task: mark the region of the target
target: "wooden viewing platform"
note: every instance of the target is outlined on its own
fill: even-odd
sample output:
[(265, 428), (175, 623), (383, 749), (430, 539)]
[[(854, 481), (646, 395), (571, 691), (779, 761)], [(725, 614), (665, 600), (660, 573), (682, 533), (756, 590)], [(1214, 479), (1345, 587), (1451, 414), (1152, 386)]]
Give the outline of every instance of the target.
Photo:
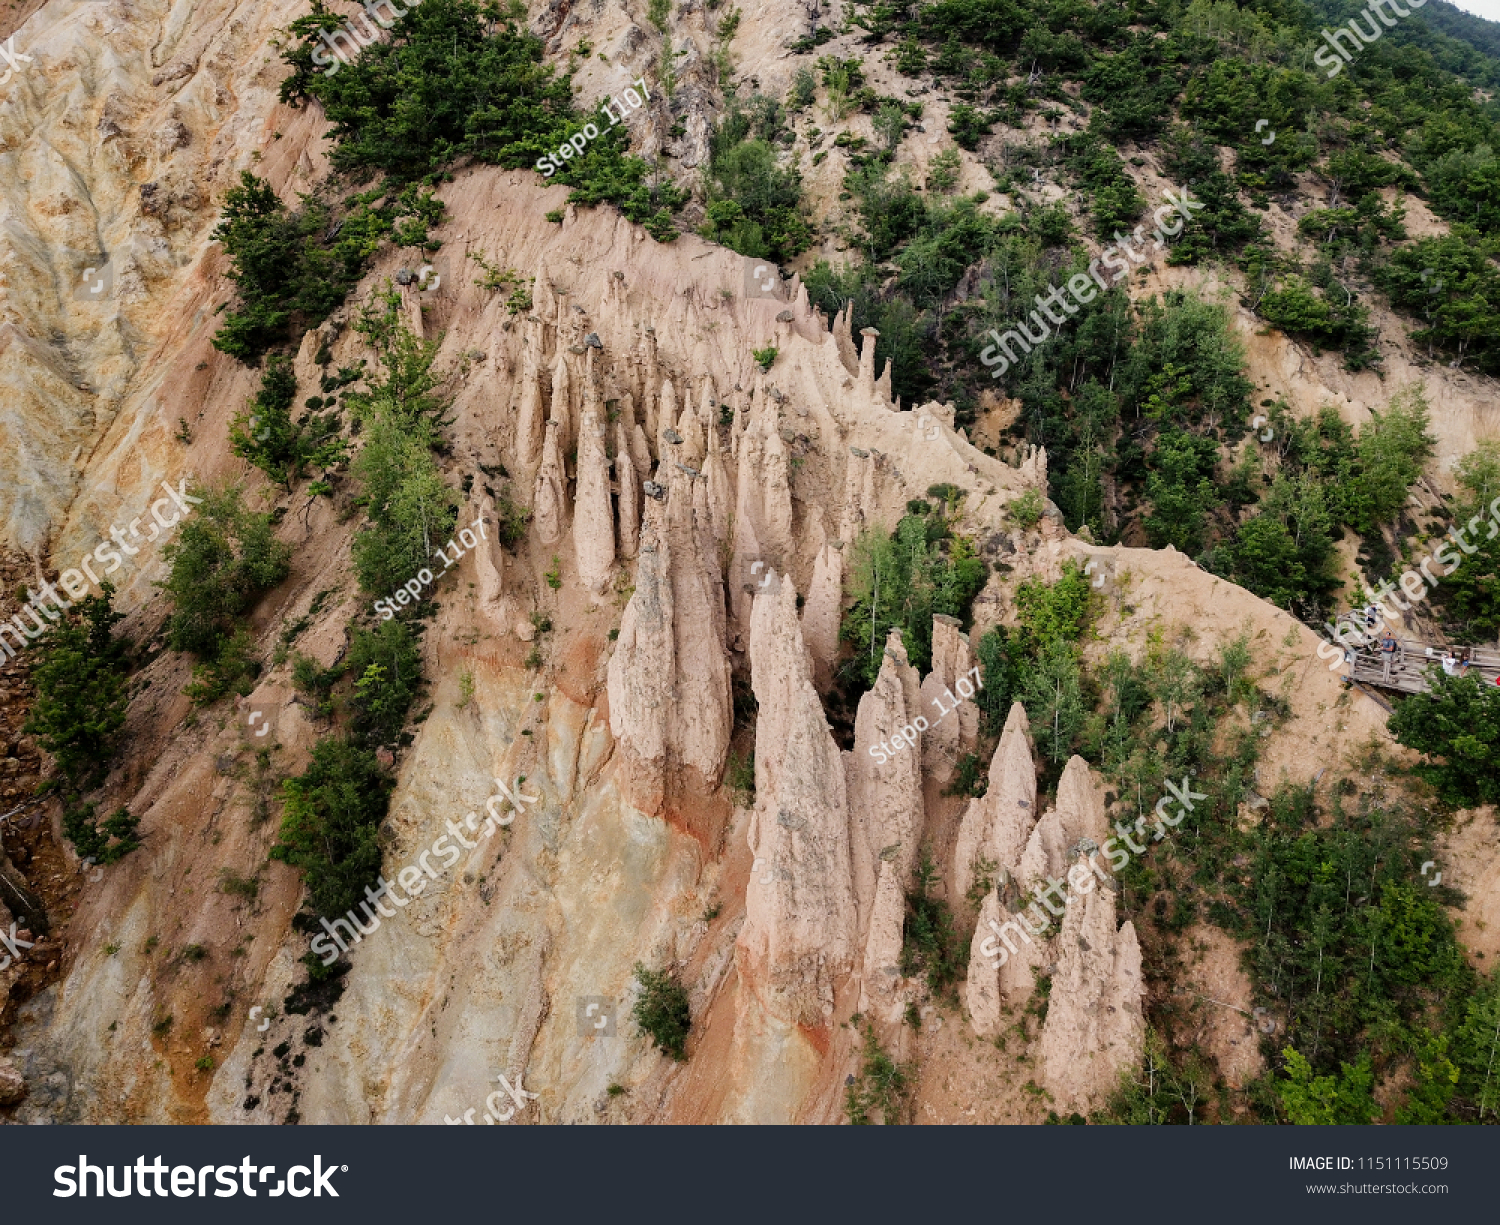
[[(1373, 646), (1354, 649), (1352, 666), (1346, 661), (1344, 675), (1353, 681), (1407, 693), (1427, 692), (1429, 688), (1427, 672), (1430, 667), (1440, 667), (1444, 650), (1457, 654), (1458, 648), (1442, 644), (1433, 644), (1415, 640), (1397, 639), (1397, 650), (1392, 653), (1382, 652), (1377, 641)], [(1466, 675), (1479, 678), (1486, 684), (1500, 684), (1500, 650), (1480, 647), (1461, 648), (1468, 651), (1470, 666)]]

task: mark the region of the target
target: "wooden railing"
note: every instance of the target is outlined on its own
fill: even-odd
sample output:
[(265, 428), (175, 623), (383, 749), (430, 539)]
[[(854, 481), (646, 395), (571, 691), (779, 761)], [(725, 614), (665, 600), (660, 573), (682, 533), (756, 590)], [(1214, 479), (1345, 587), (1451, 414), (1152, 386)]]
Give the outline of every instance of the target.
[(1345, 675), (1362, 683), (1409, 693), (1426, 692), (1429, 688), (1429, 668), (1438, 668), (1441, 673), (1441, 659), (1445, 650), (1457, 655), (1461, 649), (1467, 652), (1470, 665), (1466, 675), (1477, 677), (1487, 684), (1500, 684), (1500, 650), (1478, 647), (1464, 648), (1399, 638), (1394, 652), (1383, 651), (1378, 643), (1372, 647), (1353, 649), (1353, 664), (1346, 662)]

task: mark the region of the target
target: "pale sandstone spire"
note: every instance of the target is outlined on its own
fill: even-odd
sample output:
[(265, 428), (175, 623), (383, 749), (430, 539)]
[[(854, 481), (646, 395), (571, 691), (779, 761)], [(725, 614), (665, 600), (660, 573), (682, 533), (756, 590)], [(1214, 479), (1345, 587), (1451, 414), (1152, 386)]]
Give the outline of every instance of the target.
[[(1046, 948), (1039, 935), (1051, 920), (1047, 912), (1015, 883), (1020, 861), (1038, 819), (1036, 773), (1025, 710), (1018, 701), (1011, 708), (989, 768), (987, 793), (968, 802), (959, 830), (951, 879), (950, 898), (954, 903), (967, 898), (982, 865), (989, 879), (971, 944), (964, 999), (976, 1034), (989, 1037), (1001, 1031), (1002, 1006), (1026, 1000), (1033, 986), (1032, 968), (1045, 964)], [(997, 929), (1005, 931), (1007, 944), (1000, 944)]]
[[(958, 760), (975, 747), (978, 729), (978, 707), (972, 699), (980, 692), (975, 682), (978, 678), (967, 636), (962, 633), (957, 619), (937, 613), (934, 617), (932, 644), (932, 670), (922, 684), (922, 713), (933, 726), (924, 737), (924, 767), (940, 786), (946, 786), (952, 777)], [(970, 689), (970, 697), (964, 698), (959, 680)]]
[(756, 736), (756, 803), (749, 826), (750, 849), (758, 862), (748, 881), (745, 921), (736, 943), (736, 962), (742, 987), (755, 992), (769, 1014), (787, 1023), (821, 1027), (833, 1013), (835, 986), (850, 971), (857, 939), (856, 910), (850, 882), (849, 829), (844, 770), (810, 675), (796, 613), (796, 591), (784, 578), (775, 592), (756, 598), (751, 620), (750, 643), (752, 685), (759, 705)]
[(856, 539), (860, 532), (871, 526), (869, 519), (877, 506), (875, 483), (876, 465), (874, 456), (868, 452), (858, 453), (861, 449), (851, 447), (846, 470), (842, 519), (840, 529), (841, 538), (848, 541)]
[(559, 342), (555, 359), (549, 415), (549, 425), (556, 421), (559, 434), (558, 446), (561, 453), (565, 453), (574, 440), (571, 425), (573, 414), (573, 394), (569, 366), (569, 354), (559, 335)]
[(521, 471), (530, 471), (541, 457), (546, 414), (544, 404), (542, 381), (543, 348), (545, 343), (545, 326), (539, 318), (532, 314), (523, 324), (522, 365), (515, 449), (517, 465)]
[(614, 463), (618, 492), (619, 551), (622, 557), (633, 558), (638, 554), (641, 517), (641, 482), (628, 448), (626, 421), (623, 417), (615, 422), (616, 454)]
[(691, 404), (684, 400), (676, 425), (677, 431), (684, 441), (674, 449), (674, 460), (700, 471), (705, 453), (703, 427)]
[(691, 477), (664, 461), (656, 479), (668, 489), (665, 503), (647, 499), (634, 591), (624, 613), (616, 646), (608, 667), (610, 726), (621, 753), (621, 785), (631, 804), (642, 812), (659, 813), (672, 795), (680, 768), (697, 771), (699, 793), (716, 786), (726, 758), (733, 721), (730, 688), (730, 666), (720, 627), (723, 595), (714, 558), (704, 557)]
[(647, 327), (642, 334), (642, 399), (645, 433), (651, 445), (651, 454), (654, 459), (660, 457), (660, 432), (664, 419), (660, 410), (660, 401), (662, 377), (654, 327)]
[(1032, 829), (1038, 820), (1036, 775), (1026, 714), (1020, 702), (1013, 703), (989, 767), (986, 794), (968, 801), (958, 834), (952, 878), (954, 895), (964, 898), (973, 882), (975, 866), (981, 857), (998, 867), (1016, 872)]
[(850, 814), (850, 847), (852, 878), (858, 912), (866, 930), (862, 1006), (867, 1008), (890, 994), (899, 981), (887, 971), (899, 962), (905, 891), (914, 871), (925, 821), (920, 765), (921, 732), (916, 730), (917, 746), (911, 749), (891, 742), (896, 733), (914, 723), (919, 690), (916, 670), (910, 666), (898, 631), (892, 631), (886, 644), (882, 665), (874, 686), (861, 699), (856, 717), (854, 751), (845, 758)]
[[(796, 550), (793, 536), (789, 465), (783, 442), (779, 435), (775, 413), (767, 406), (753, 408), (751, 422), (740, 445), (734, 523), (734, 575), (748, 577), (757, 561), (779, 570), (789, 567)], [(749, 622), (749, 598), (741, 582), (730, 594), (735, 620), (741, 628)]]
[(657, 400), (657, 411), (658, 427), (656, 431), (657, 448), (656, 453), (659, 459), (666, 459), (675, 455), (675, 447), (663, 440), (665, 433), (669, 428), (675, 430), (678, 422), (678, 413), (675, 388), (670, 377), (663, 377), (660, 382)]
[(609, 482), (609, 464), (605, 444), (605, 427), (591, 405), (583, 414), (577, 456), (577, 481), (573, 534), (580, 579), (585, 589), (596, 595), (602, 593), (608, 584), (615, 557), (615, 544)]
[(494, 500), (476, 484), (471, 494), (462, 516), (462, 523), (465, 527), (480, 518), (487, 528), (478, 534), (480, 539), (474, 554), (479, 603), (490, 608), (498, 608), (503, 600), (504, 551), (499, 539), (498, 520)]
[(1056, 806), (1042, 817), (1033, 830), (1021, 858), (1017, 877), (1025, 889), (1059, 875), (1066, 867), (1071, 849), (1084, 837), (1099, 846), (1108, 838), (1109, 832), (1102, 789), (1084, 759), (1075, 755), (1068, 762), (1058, 786)]
[(565, 478), (559, 443), (559, 424), (555, 417), (547, 423), (541, 466), (536, 475), (532, 504), (534, 525), (540, 542), (545, 545), (555, 544), (566, 530), (568, 517), (565, 490)]
[(853, 376), (857, 374), (859, 369), (859, 358), (852, 340), (852, 317), (853, 303), (851, 299), (835, 318), (832, 327), (832, 332), (840, 359), (849, 375)]
[(699, 422), (705, 430), (712, 429), (716, 426), (718, 419), (717, 397), (714, 390), (714, 383), (711, 375), (705, 375), (701, 389), (698, 413)]
[(734, 489), (727, 470), (719, 440), (719, 429), (715, 426), (708, 430), (708, 450), (703, 469), (713, 533), (716, 542), (721, 545), (729, 542), (735, 503)]
[(1118, 1085), (1121, 1073), (1138, 1065), (1144, 1048), (1145, 1025), (1142, 1008), (1144, 989), (1140, 948), (1133, 925), (1128, 920), (1116, 931), (1116, 895), (1108, 883), (1086, 886), (1083, 882), (1097, 879), (1085, 867), (1072, 877), (1079, 883), (1072, 890), (1057, 941), (1057, 967), (1052, 983), (1047, 1016), (1037, 1051), (1043, 1082), (1061, 1110), (1087, 1111), (1101, 1107)]
[(872, 397), (875, 392), (875, 350), (879, 332), (875, 328), (868, 327), (861, 330), (862, 343), (859, 360), (858, 385), (861, 391)]
[(824, 544), (817, 556), (802, 615), (803, 634), (813, 660), (814, 674), (820, 689), (825, 689), (832, 683), (833, 667), (839, 652), (838, 635), (842, 611), (843, 551), (832, 542)]
[(538, 258), (532, 284), (532, 312), (542, 320), (556, 319), (558, 311), (558, 301), (546, 271), (544, 259)]
[(637, 481), (650, 476), (652, 461), (643, 430), (638, 422), (635, 410), (635, 397), (628, 389), (621, 397), (619, 423), (622, 427), (627, 444), (627, 454), (636, 471)]

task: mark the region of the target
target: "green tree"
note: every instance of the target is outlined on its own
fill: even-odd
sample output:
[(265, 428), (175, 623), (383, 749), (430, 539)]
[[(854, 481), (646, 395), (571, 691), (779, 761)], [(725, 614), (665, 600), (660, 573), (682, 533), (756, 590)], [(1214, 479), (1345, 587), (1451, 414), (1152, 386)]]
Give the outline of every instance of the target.
[(795, 168), (781, 166), (773, 140), (779, 133), (779, 114), (772, 110), (748, 111), (734, 101), (710, 137), (709, 156), (704, 173), (707, 201), (706, 221), (700, 233), (744, 255), (783, 263), (810, 247), (813, 234), (802, 215), (801, 176)]
[(930, 665), (933, 614), (940, 613), (968, 622), (972, 600), (982, 588), (988, 570), (967, 539), (952, 534), (939, 510), (930, 515), (905, 515), (891, 536), (877, 530), (863, 532), (853, 545), (849, 583), (853, 601), (841, 624), (840, 637), (854, 646), (851, 668), (863, 689), (873, 685), (881, 666), (884, 645), (892, 629), (899, 629), (911, 664), (924, 672)]
[(71, 793), (86, 790), (105, 774), (128, 705), (129, 643), (113, 635), (112, 628), (124, 616), (112, 608), (113, 586), (105, 581), (98, 596), (86, 596), (47, 630), (36, 648), (39, 658), (31, 673), (37, 693), (23, 727), (55, 759), (56, 769)]
[[(260, 468), (268, 477), (289, 491), (308, 467), (329, 468), (344, 460), (348, 445), (340, 434), (337, 414), (306, 414), (298, 421), (293, 420), (292, 411), (298, 389), (290, 358), (280, 353), (267, 359), (260, 389), (243, 412), (236, 416), (229, 431), (233, 452)], [(313, 401), (321, 407), (322, 397)]]
[(432, 369), (438, 344), (417, 338), (399, 317), (399, 297), (389, 288), (368, 305), (355, 325), (372, 345), (380, 365), (379, 377), (371, 379), (367, 391), (349, 394), (346, 401), (363, 427), (364, 444), (352, 467), (361, 484), (369, 522), (355, 537), (352, 554), (361, 585), (367, 592), (386, 593), (410, 580), (432, 564), (434, 551), (445, 544), (456, 523), (457, 499), (445, 483), (433, 455), (450, 401), (436, 392), (442, 380)]
[(166, 625), (168, 644), (173, 650), (192, 652), (204, 660), (216, 660), (234, 632), (237, 620), (251, 608), (261, 593), (280, 583), (289, 571), (290, 546), (274, 538), (273, 515), (247, 510), (237, 485), (202, 490), (202, 502), (161, 552), (171, 571), (160, 585), (175, 607)]
[(1500, 373), (1500, 267), (1496, 266), (1500, 245), (1495, 239), (1483, 239), (1470, 227), (1457, 227), (1454, 233), (1420, 240), (1396, 250), (1376, 278), (1397, 309), (1422, 318), (1425, 326), (1412, 334), (1415, 342), (1455, 354), (1460, 363), (1470, 363), (1482, 373)]
[(1396, 393), (1384, 413), (1372, 413), (1372, 420), (1361, 429), (1356, 447), (1357, 477), (1348, 501), (1349, 523), (1366, 534), (1399, 515), (1427, 460), (1432, 456), (1436, 440), (1428, 431), (1429, 415), (1425, 394), (1418, 384)]
[(406, 620), (381, 621), (373, 630), (355, 628), (346, 662), (348, 673), (356, 678), (351, 705), (352, 710), (351, 731), (361, 744), (370, 747), (396, 744), (422, 681), (420, 646), (416, 634)]
[(1417, 766), (1417, 771), (1432, 782), (1449, 802), (1469, 806), (1500, 801), (1500, 687), (1484, 683), (1478, 676), (1446, 677), (1435, 668), (1429, 670), (1430, 691), (1404, 698), (1387, 723), (1399, 743), (1427, 755), (1429, 760)]
[(1293, 1048), (1288, 1046), (1283, 1052), (1286, 1062), (1283, 1080), (1277, 1082), (1276, 1089), (1289, 1122), (1300, 1125), (1356, 1124), (1367, 1125), (1373, 1121), (1377, 1110), (1373, 1096), (1374, 1077), (1367, 1054), (1354, 1065), (1342, 1064), (1340, 1075), (1315, 1076), (1309, 1061)]
[(1443, 603), (1448, 616), (1464, 624), (1468, 632), (1490, 638), (1500, 631), (1500, 533), (1494, 525), (1491, 509), (1500, 493), (1500, 444), (1486, 442), (1462, 459), (1454, 471), (1463, 492), (1455, 507), (1454, 528), (1463, 531), (1474, 553), (1464, 553), (1461, 568), (1445, 577), (1436, 594)]
[(1311, 615), (1323, 609), (1339, 581), (1333, 575), (1335, 519), (1327, 504), (1328, 488), (1313, 474), (1279, 474), (1260, 510), (1242, 526), (1229, 550), (1232, 574), (1238, 583), (1282, 607)]
[(1024, 672), (1018, 695), (1025, 707), (1039, 753), (1056, 766), (1066, 761), (1085, 725), (1089, 711), (1084, 698), (1081, 666), (1076, 648), (1063, 642), (1048, 643)]
[(637, 962), (633, 971), (640, 991), (632, 1009), (633, 1019), (659, 1049), (678, 1062), (687, 1061), (686, 1041), (691, 1028), (691, 1018), (687, 991), (669, 970), (654, 971)]
[(391, 780), (372, 751), (343, 738), (330, 737), (315, 744), (310, 763), (303, 773), (282, 783), (284, 806), (278, 841), (270, 855), (303, 870), (312, 906), (322, 915), (340, 915), (365, 901), (364, 887), (375, 884), (382, 860), (377, 828), (385, 816)]
[(1219, 500), (1213, 479), (1217, 464), (1217, 448), (1212, 440), (1180, 430), (1168, 430), (1161, 435), (1151, 456), (1147, 487), (1152, 509), (1142, 521), (1153, 547), (1171, 545), (1192, 557), (1202, 549), (1207, 510)]

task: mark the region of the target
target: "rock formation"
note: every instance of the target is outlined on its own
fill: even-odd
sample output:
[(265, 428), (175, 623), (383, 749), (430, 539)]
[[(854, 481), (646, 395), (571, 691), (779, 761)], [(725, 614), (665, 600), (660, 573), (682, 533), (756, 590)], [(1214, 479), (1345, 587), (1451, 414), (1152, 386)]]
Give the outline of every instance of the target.
[[(846, 757), (846, 777), (850, 808), (849, 838), (855, 898), (861, 921), (869, 933), (864, 957), (866, 994), (874, 994), (894, 984), (888, 972), (899, 960), (905, 889), (915, 867), (924, 824), (921, 772), (921, 731), (914, 749), (894, 737), (917, 718), (912, 699), (918, 694), (916, 671), (909, 665), (899, 632), (891, 632), (875, 684), (861, 699), (856, 717), (854, 751)], [(885, 915), (882, 923), (871, 920), (878, 909)], [(885, 891), (883, 908), (880, 899), (881, 889)], [(887, 753), (882, 742), (896, 751)]]
[(1069, 877), (1081, 882), (1073, 889), (1057, 941), (1057, 968), (1053, 978), (1046, 1021), (1039, 1044), (1042, 1080), (1061, 1110), (1087, 1111), (1099, 1107), (1116, 1087), (1122, 1071), (1137, 1067), (1143, 1053), (1145, 1028), (1142, 1009), (1144, 990), (1140, 949), (1133, 925), (1128, 920), (1116, 931), (1116, 906), (1112, 880), (1094, 887), (1085, 883), (1095, 878), (1086, 866)]
[(975, 866), (982, 857), (996, 868), (1017, 869), (1028, 838), (1037, 818), (1037, 786), (1027, 718), (1021, 703), (1013, 702), (989, 768), (986, 794), (969, 801), (960, 827), (952, 876), (953, 896), (965, 897), (974, 881)]
[(580, 581), (588, 592), (602, 594), (609, 581), (615, 557), (614, 515), (610, 496), (609, 463), (605, 442), (605, 428), (600, 417), (591, 405), (583, 414), (578, 445), (577, 468), (577, 490), (573, 533)]
[(981, 858), (994, 864), (994, 886), (983, 899), (971, 949), (964, 998), (975, 1032), (990, 1037), (1005, 1027), (1005, 1009), (1022, 1005), (1034, 989), (1036, 973), (1054, 964), (1047, 1019), (1040, 1045), (1043, 1082), (1062, 1109), (1090, 1110), (1102, 1103), (1124, 1070), (1139, 1061), (1144, 1037), (1141, 955), (1133, 927), (1128, 921), (1116, 932), (1115, 883), (1099, 850), (1108, 833), (1103, 794), (1086, 762), (1074, 756), (1063, 770), (1056, 807), (1035, 821), (1035, 775), (1023, 711), (1014, 705), (991, 764), (989, 789), (983, 798), (969, 802), (955, 855), (954, 885), (967, 886)]
[(756, 736), (756, 801), (749, 828), (750, 849), (764, 870), (752, 872), (746, 896), (746, 919), (735, 946), (741, 983), (755, 991), (766, 1011), (786, 1023), (821, 1026), (833, 1012), (835, 985), (851, 970), (859, 925), (851, 880), (849, 814), (844, 769), (811, 677), (796, 612), (794, 587), (783, 580), (774, 592), (755, 597), (750, 630), (751, 678), (759, 708)]
[(517, 465), (523, 471), (530, 471), (540, 461), (546, 417), (542, 387), (543, 349), (545, 342), (545, 326), (540, 318), (533, 314), (523, 323), (522, 369), (519, 381), (520, 398), (516, 421), (515, 452)]
[(566, 497), (566, 478), (564, 473), (560, 440), (561, 424), (555, 417), (548, 421), (543, 449), (542, 462), (536, 477), (532, 502), (534, 527), (541, 544), (552, 545), (561, 539), (568, 526), (568, 511)]
[(627, 422), (623, 418), (616, 422), (614, 468), (618, 490), (618, 531), (620, 556), (629, 560), (637, 555), (642, 511), (641, 502), (641, 480), (630, 452)]
[[(980, 680), (967, 637), (960, 631), (960, 623), (954, 618), (939, 614), (934, 617), (932, 644), (932, 670), (921, 685), (921, 712), (932, 724), (923, 736), (923, 768), (941, 787), (948, 783), (960, 758), (974, 749), (978, 736), (979, 711), (971, 697), (979, 692), (975, 681)], [(970, 697), (963, 697), (964, 688), (969, 689)]]
[[(749, 424), (737, 447), (738, 469), (737, 498), (734, 516), (734, 573), (749, 576), (756, 562), (785, 572), (794, 554), (793, 521), (787, 452), (780, 435), (774, 402), (760, 388), (753, 401)], [(731, 592), (733, 613), (740, 628), (748, 624), (750, 596), (741, 587)]]
[(611, 728), (626, 764), (628, 795), (642, 812), (659, 812), (668, 797), (671, 770), (677, 766), (695, 769), (706, 787), (716, 783), (727, 755), (732, 722), (729, 663), (722, 638), (723, 596), (713, 556), (704, 557), (699, 516), (693, 505), (694, 480), (663, 463), (659, 476), (668, 493), (665, 505), (649, 502), (642, 532), (634, 593), (626, 607), (607, 673)]
[(843, 542), (824, 543), (815, 560), (813, 574), (802, 612), (802, 627), (804, 640), (812, 657), (815, 677), (820, 689), (825, 689), (832, 683), (833, 665), (838, 656), (843, 594)]

